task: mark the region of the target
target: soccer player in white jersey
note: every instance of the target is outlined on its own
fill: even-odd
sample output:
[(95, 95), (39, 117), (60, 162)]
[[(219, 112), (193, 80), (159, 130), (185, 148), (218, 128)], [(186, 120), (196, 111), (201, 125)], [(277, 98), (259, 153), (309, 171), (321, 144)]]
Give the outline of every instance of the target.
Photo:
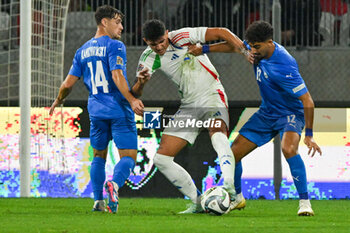
[[(172, 121), (178, 120), (183, 116), (190, 116), (194, 119), (199, 120), (215, 119), (215, 126), (208, 128), (212, 144), (219, 157), (225, 189), (229, 192), (232, 202), (235, 200), (236, 194), (234, 187), (234, 178), (235, 158), (230, 148), (230, 144), (227, 137), (228, 126), (228, 105), (227, 98), (218, 73), (205, 54), (197, 57), (188, 54), (187, 46), (208, 41), (224, 40), (237, 52), (245, 55), (248, 60), (252, 62), (252, 57), (245, 49), (242, 41), (226, 28), (209, 28), (205, 27), (187, 28), (169, 32), (165, 28), (164, 23), (158, 20), (149, 20), (143, 26), (143, 32), (144, 40), (148, 46), (141, 56), (139, 62), (137, 75), (138, 79), (132, 89), (133, 93), (137, 96), (141, 96), (144, 85), (155, 71), (161, 70), (178, 86), (181, 97), (181, 106)], [(179, 213), (198, 213), (203, 211), (200, 205), (200, 194), (188, 172), (178, 164), (174, 162), (174, 158), (188, 143), (193, 144), (200, 130), (185, 130), (178, 128), (166, 128), (163, 133), (159, 149), (154, 157), (154, 163), (157, 167), (181, 192), (192, 200), (193, 204), (186, 210)], [(203, 46), (203, 52), (207, 54), (209, 46)]]

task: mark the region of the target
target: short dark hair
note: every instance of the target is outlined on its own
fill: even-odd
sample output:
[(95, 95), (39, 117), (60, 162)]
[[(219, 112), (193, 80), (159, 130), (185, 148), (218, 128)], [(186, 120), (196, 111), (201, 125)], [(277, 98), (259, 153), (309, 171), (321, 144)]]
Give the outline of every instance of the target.
[(245, 33), (245, 38), (249, 43), (264, 42), (269, 39), (272, 39), (273, 37), (273, 29), (270, 23), (269, 23), (265, 21), (256, 21), (251, 24), (248, 27)]
[(103, 18), (107, 18), (111, 19), (115, 17), (115, 15), (119, 15), (122, 20), (124, 16), (124, 15), (121, 11), (113, 7), (108, 5), (106, 5), (98, 7), (95, 13), (95, 18), (97, 25), (100, 25)]
[(146, 40), (155, 41), (157, 40), (165, 34), (166, 29), (164, 24), (162, 21), (155, 19), (151, 19), (153, 20), (149, 20), (144, 23), (142, 28), (143, 36)]

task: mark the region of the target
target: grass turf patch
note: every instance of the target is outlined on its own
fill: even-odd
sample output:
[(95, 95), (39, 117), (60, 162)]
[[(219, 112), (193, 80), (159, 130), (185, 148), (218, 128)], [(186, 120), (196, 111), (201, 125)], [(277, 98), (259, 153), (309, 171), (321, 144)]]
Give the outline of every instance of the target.
[(298, 200), (290, 200), (274, 201), (268, 200), (247, 200), (247, 207), (241, 211), (234, 211), (224, 216), (213, 216), (206, 214), (199, 214), (179, 215), (178, 212), (184, 210), (188, 201), (181, 199), (135, 198), (121, 198), (119, 212), (116, 214), (91, 212), (93, 200), (81, 198), (76, 199), (62, 198), (0, 198), (0, 232), (121, 232), (188, 232), (192, 233), (197, 232), (288, 232), (349, 232), (350, 226), (350, 200), (332, 200), (312, 201), (315, 217), (297, 217)]

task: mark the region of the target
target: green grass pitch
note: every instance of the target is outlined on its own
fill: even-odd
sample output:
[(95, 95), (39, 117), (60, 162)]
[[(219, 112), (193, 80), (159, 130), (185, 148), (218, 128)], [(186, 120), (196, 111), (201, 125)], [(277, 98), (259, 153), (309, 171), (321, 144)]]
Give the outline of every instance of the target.
[(180, 215), (176, 213), (183, 210), (190, 201), (181, 199), (133, 198), (121, 198), (119, 212), (116, 214), (91, 212), (93, 200), (89, 199), (19, 198), (0, 198), (0, 232), (65, 232), (130, 232), (134, 233), (141, 232), (149, 233), (158, 232), (166, 233), (175, 232), (211, 232), (215, 233), (226, 232), (277, 232), (281, 233), (292, 232), (350, 232), (350, 200), (332, 200), (312, 201), (315, 217), (297, 217), (298, 200), (292, 200), (273, 201), (267, 200), (247, 200), (247, 207), (241, 211), (234, 211), (224, 216), (213, 216), (205, 214)]

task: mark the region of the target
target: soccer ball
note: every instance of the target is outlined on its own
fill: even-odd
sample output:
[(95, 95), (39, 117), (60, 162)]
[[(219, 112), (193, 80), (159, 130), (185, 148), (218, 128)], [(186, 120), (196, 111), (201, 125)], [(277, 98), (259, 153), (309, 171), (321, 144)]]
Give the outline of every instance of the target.
[(207, 190), (202, 196), (201, 201), (201, 205), (204, 211), (211, 214), (217, 215), (221, 215), (225, 213), (229, 209), (230, 203), (230, 198), (228, 192), (221, 187), (217, 186), (219, 187), (213, 187)]

